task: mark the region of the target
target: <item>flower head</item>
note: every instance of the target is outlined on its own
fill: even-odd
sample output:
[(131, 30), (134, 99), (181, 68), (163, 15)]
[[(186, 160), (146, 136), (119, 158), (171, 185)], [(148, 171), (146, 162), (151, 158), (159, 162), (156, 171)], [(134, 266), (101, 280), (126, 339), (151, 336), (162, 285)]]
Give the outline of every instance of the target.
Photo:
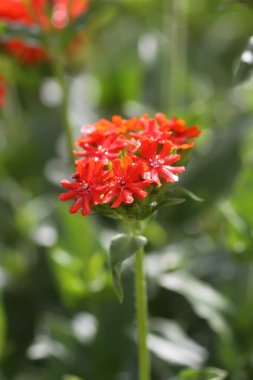
[[(94, 209), (100, 211), (106, 209), (109, 214), (113, 215), (113, 210), (119, 208), (119, 212), (123, 212), (124, 216), (132, 211), (132, 206), (139, 207), (138, 217), (143, 218), (147, 214), (142, 212), (143, 205), (152, 204), (155, 197), (162, 194), (166, 184), (166, 188), (178, 180), (178, 175), (186, 170), (184, 166), (179, 165), (181, 158), (180, 150), (189, 149), (193, 146), (193, 138), (197, 137), (200, 133), (197, 126), (187, 128), (184, 121), (173, 118), (169, 120), (162, 114), (157, 114), (155, 118), (151, 119), (146, 115), (136, 118), (125, 120), (120, 116), (113, 116), (111, 120), (102, 119), (95, 123), (82, 128), (82, 135), (76, 143), (80, 150), (74, 152), (80, 159), (75, 162), (77, 171), (73, 176), (74, 182), (63, 180), (61, 185), (69, 191), (60, 195), (60, 200), (68, 200), (73, 199), (74, 203), (70, 209), (71, 214), (81, 209), (83, 215), (87, 215)], [(147, 207), (150, 213), (153, 207)]]

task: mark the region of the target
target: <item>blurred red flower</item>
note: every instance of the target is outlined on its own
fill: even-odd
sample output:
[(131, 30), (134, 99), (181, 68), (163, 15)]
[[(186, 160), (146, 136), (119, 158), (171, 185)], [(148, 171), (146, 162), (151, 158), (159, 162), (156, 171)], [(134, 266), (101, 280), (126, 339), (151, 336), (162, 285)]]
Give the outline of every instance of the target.
[(0, 107), (2, 107), (4, 105), (5, 99), (6, 90), (5, 85), (5, 80), (1, 75), (0, 78)]
[[(35, 26), (46, 32), (50, 29), (60, 30), (66, 27), (70, 21), (74, 20), (88, 9), (88, 0), (4, 0), (0, 0), (0, 20), (10, 24), (19, 24), (28, 28), (35, 27)], [(45, 50), (45, 48), (33, 42), (23, 40), (22, 38), (17, 37), (8, 39), (3, 35), (1, 38), (1, 43), (7, 52), (19, 59), (22, 63), (29, 64), (35, 64), (49, 59), (49, 55)]]
[(28, 64), (26, 65), (31, 65), (44, 61), (48, 59), (48, 55), (46, 51), (35, 45), (25, 43), (20, 39), (16, 38), (8, 41), (4, 44), (6, 51), (12, 55), (13, 56), (17, 58), (23, 63)]

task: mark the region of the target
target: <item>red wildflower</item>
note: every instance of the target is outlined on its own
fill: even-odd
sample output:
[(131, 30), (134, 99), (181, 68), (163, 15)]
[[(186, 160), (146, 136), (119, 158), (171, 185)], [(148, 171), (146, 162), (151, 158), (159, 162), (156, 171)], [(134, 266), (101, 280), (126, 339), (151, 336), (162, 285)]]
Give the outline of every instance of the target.
[(2, 107), (4, 105), (5, 99), (6, 90), (5, 85), (5, 81), (3, 77), (0, 77), (0, 107)]
[(91, 159), (86, 160), (80, 160), (76, 161), (76, 168), (77, 172), (73, 176), (76, 182), (70, 182), (64, 179), (61, 183), (64, 188), (68, 189), (68, 192), (60, 194), (59, 200), (66, 201), (73, 199), (74, 202), (69, 211), (71, 213), (76, 213), (80, 209), (83, 215), (89, 214), (92, 210), (92, 204), (97, 205), (103, 201), (102, 194), (108, 189), (108, 185), (103, 183), (111, 176), (110, 171), (105, 171), (103, 163), (100, 161), (96, 162)]
[(68, 24), (69, 20), (73, 20), (75, 19), (87, 10), (88, 6), (88, 1), (86, 0), (54, 0), (53, 2), (52, 19), (52, 23), (56, 28), (61, 29), (65, 27)]
[(143, 165), (140, 163), (133, 163), (131, 156), (125, 156), (122, 160), (118, 159), (115, 159), (112, 164), (113, 166), (113, 176), (110, 180), (109, 188), (103, 200), (103, 203), (109, 203), (114, 200), (114, 202), (111, 207), (114, 208), (118, 207), (121, 203), (130, 204), (134, 202), (134, 197), (141, 199), (145, 198), (147, 196), (147, 192), (142, 190), (150, 185), (151, 181), (145, 180), (142, 179), (143, 169)]
[(196, 125), (186, 128), (186, 124), (185, 120), (179, 119), (174, 117), (168, 120), (164, 114), (158, 113), (156, 115), (156, 119), (160, 126), (161, 130), (165, 132), (170, 133), (170, 139), (178, 149), (186, 149), (190, 148), (195, 144), (191, 139), (198, 137), (201, 133)]
[[(109, 135), (113, 133), (116, 134), (126, 134), (130, 131), (136, 131), (142, 129), (143, 129), (143, 124), (142, 126), (141, 120), (135, 117), (128, 120), (124, 120), (121, 116), (115, 115), (114, 114), (111, 121), (110, 121), (106, 119), (102, 119), (95, 123), (91, 126), (88, 126), (89, 127), (91, 133), (91, 129), (92, 127), (92, 131), (96, 131), (100, 133), (105, 135)], [(84, 126), (81, 131), (85, 134), (87, 133), (87, 126), (85, 126)]]
[[(178, 154), (169, 154), (171, 150), (173, 145), (170, 141), (166, 141), (163, 145), (159, 144), (158, 141), (154, 141), (150, 139), (146, 138), (141, 141), (141, 156), (145, 161), (148, 168), (143, 175), (144, 179), (150, 180), (160, 186), (161, 184), (159, 176), (161, 177), (167, 182), (174, 182), (178, 181), (178, 177), (176, 174), (182, 173), (185, 169), (183, 166), (171, 166), (176, 162), (182, 157)], [(159, 147), (163, 146), (158, 154), (157, 152)]]
[(44, 14), (44, 10), (47, 0), (0, 0), (0, 18), (9, 22), (16, 22), (28, 25), (33, 25), (39, 21), (43, 26), (47, 19), (45, 12)]
[[(51, 23), (57, 28), (61, 28), (66, 26), (70, 20), (72, 20), (76, 18), (86, 11), (88, 7), (88, 0), (13, 0), (1, 0), (0, 5), (0, 18), (9, 22), (16, 22), (28, 25), (38, 25), (44, 29), (48, 29)], [(48, 8), (50, 9), (51, 6), (51, 21), (48, 13)]]
[(127, 141), (125, 139), (123, 135), (114, 135), (114, 134), (107, 136), (97, 132), (92, 133), (94, 134), (82, 136), (77, 142), (76, 145), (77, 145), (84, 149), (84, 152), (79, 152), (75, 151), (74, 153), (78, 156), (92, 157), (96, 160), (102, 160), (103, 164), (107, 164), (111, 158), (112, 159), (116, 158), (119, 156), (118, 152), (123, 149), (127, 145)]
[[(61, 195), (60, 200), (76, 199), (69, 212), (75, 212), (81, 208), (84, 216), (91, 212), (92, 206), (100, 203), (109, 204), (112, 209), (125, 204), (131, 204), (137, 199), (141, 200), (150, 196), (150, 202), (159, 191), (153, 192), (154, 187), (162, 186), (164, 182), (172, 183), (178, 181), (178, 175), (185, 170), (184, 166), (174, 166), (182, 157), (176, 152), (181, 149), (189, 149), (192, 145), (192, 139), (200, 134), (196, 126), (187, 128), (182, 121), (175, 118), (168, 120), (164, 114), (157, 114), (155, 119), (149, 119), (148, 114), (141, 117), (125, 120), (120, 116), (113, 116), (111, 120), (102, 119), (95, 123), (82, 128), (82, 137), (77, 141), (76, 145), (82, 148), (83, 152), (74, 152), (83, 158), (77, 162), (77, 172), (74, 176), (76, 183), (71, 183), (66, 180), (62, 182), (63, 186), (69, 189), (69, 193)], [(149, 212), (138, 211), (136, 215), (140, 218), (146, 218)], [(136, 212), (128, 208), (127, 212)], [(149, 191), (145, 190), (152, 184)], [(142, 207), (141, 203), (138, 207)]]
[[(0, 0), (0, 19), (8, 23), (19, 23), (29, 27), (37, 25), (43, 32), (53, 28), (60, 29), (66, 27), (70, 20), (74, 20), (88, 9), (88, 0), (7, 0)], [(31, 64), (40, 62), (46, 60), (49, 56), (43, 47), (38, 46), (25, 42), (20, 38), (8, 39), (2, 39), (1, 43), (9, 53), (20, 59), (20, 61), (26, 64)]]
[(135, 132), (131, 132), (130, 135), (131, 136), (138, 139), (139, 138), (144, 136), (150, 139), (151, 140), (159, 141), (161, 143), (165, 142), (166, 140), (170, 139), (170, 133), (163, 130), (160, 127), (154, 119), (146, 120), (144, 119), (145, 121), (143, 130)]
[(30, 65), (38, 63), (44, 61), (48, 59), (48, 55), (44, 50), (39, 47), (35, 45), (24, 43), (21, 39), (17, 38), (8, 41), (4, 43), (4, 46), (7, 52), (9, 53), (13, 56), (17, 58), (23, 63)]

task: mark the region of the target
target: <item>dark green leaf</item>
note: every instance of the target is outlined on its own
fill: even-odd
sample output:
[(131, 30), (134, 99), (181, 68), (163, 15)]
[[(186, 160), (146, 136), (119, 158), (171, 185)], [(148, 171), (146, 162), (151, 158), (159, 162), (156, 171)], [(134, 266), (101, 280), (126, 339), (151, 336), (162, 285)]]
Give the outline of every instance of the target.
[(250, 6), (248, 7), (253, 7), (253, 1), (251, 0), (231, 0), (227, 3), (230, 4), (239, 3), (243, 5)]
[(139, 235), (135, 236), (125, 234), (121, 234), (113, 238), (110, 245), (110, 252), (109, 250), (110, 258), (110, 266), (112, 273), (115, 292), (120, 302), (124, 301), (123, 300), (123, 291), (120, 274), (121, 274), (121, 266), (122, 262), (133, 255), (139, 248), (144, 247), (147, 243), (147, 239), (143, 236)]
[(226, 378), (228, 374), (224, 371), (216, 368), (204, 368), (202, 369), (189, 369), (182, 371), (180, 375), (178, 380), (222, 380)]

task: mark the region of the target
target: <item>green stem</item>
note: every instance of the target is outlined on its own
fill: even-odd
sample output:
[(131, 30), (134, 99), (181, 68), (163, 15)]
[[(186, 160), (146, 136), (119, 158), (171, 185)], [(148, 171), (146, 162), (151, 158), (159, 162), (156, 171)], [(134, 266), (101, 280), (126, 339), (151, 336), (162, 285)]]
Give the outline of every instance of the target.
[(150, 371), (149, 354), (147, 345), (148, 325), (147, 297), (146, 292), (146, 287), (143, 264), (144, 252), (142, 247), (135, 253), (135, 280), (136, 302), (137, 325), (138, 327), (138, 345), (139, 367), (139, 380), (150, 380)]
[[(70, 163), (74, 163), (73, 145), (72, 128), (68, 110), (69, 108), (69, 89), (67, 83), (62, 60), (61, 52), (58, 48), (53, 38), (51, 38), (50, 34), (44, 31), (43, 36), (43, 41), (46, 49), (50, 54), (52, 66), (57, 80), (60, 86), (62, 91), (62, 95), (61, 112), (63, 126), (66, 140), (66, 144)], [(25, 0), (25, 4), (39, 26), (41, 24), (40, 20), (31, 0)]]
[(65, 75), (62, 63), (60, 61), (57, 57), (53, 57), (53, 63), (56, 77), (60, 86), (62, 90), (62, 94), (61, 113), (63, 125), (66, 141), (67, 149), (70, 162), (73, 163), (74, 159), (73, 150), (73, 145), (72, 128), (70, 119), (69, 114), (69, 89), (67, 84)]

